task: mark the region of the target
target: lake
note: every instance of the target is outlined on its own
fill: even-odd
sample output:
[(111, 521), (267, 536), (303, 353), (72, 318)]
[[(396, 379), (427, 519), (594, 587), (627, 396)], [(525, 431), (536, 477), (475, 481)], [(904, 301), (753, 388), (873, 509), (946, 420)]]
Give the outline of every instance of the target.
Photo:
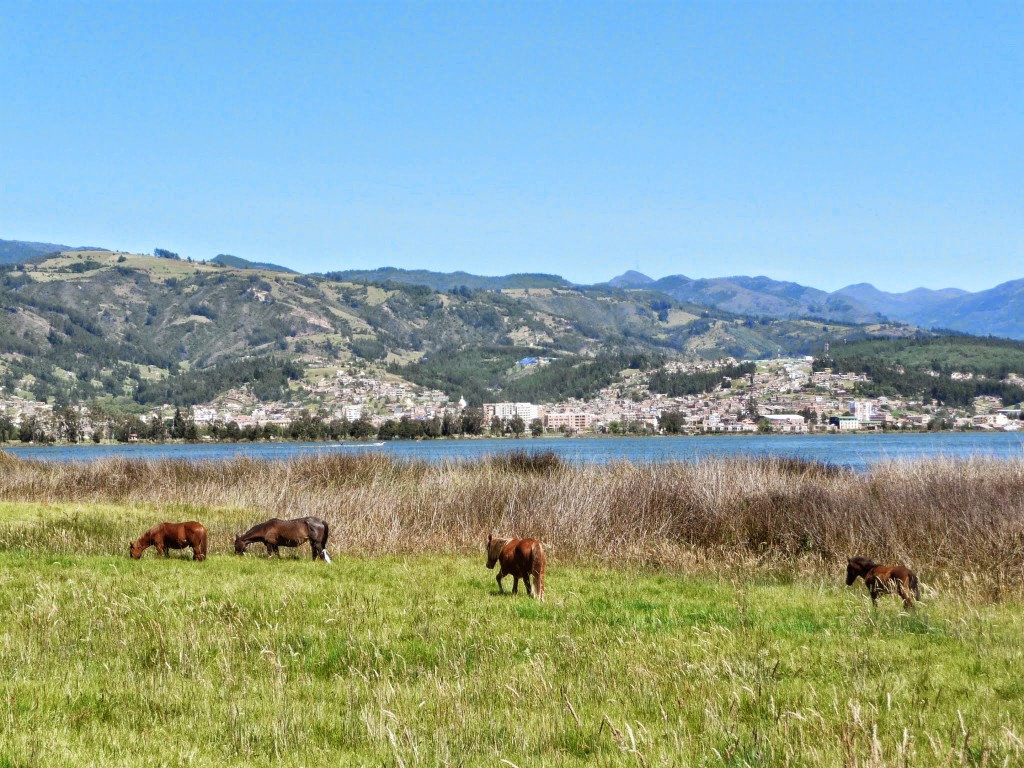
[(531, 451), (552, 450), (568, 461), (605, 463), (610, 461), (659, 462), (729, 456), (780, 456), (817, 460), (861, 470), (880, 461), (943, 456), (952, 457), (984, 456), (1005, 459), (1024, 459), (1024, 433), (921, 433), (905, 434), (877, 433), (853, 435), (760, 435), (754, 436), (547, 438), (399, 441), (390, 441), (379, 447), (363, 443), (231, 443), (40, 446), (3, 447), (6, 452), (21, 458), (52, 461), (88, 461), (111, 456), (144, 459), (216, 460), (242, 456), (260, 459), (284, 459), (301, 455), (336, 452), (348, 454), (383, 453), (396, 458), (428, 461), (477, 459), (482, 456), (520, 449)]

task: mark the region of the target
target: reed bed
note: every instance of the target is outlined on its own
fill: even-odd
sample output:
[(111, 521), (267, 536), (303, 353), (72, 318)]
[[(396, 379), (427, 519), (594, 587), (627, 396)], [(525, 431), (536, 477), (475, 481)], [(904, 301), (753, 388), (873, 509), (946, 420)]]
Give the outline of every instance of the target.
[[(568, 464), (551, 454), (503, 453), (482, 461), (430, 463), (395, 460), (379, 454), (357, 456), (322, 454), (275, 462), (241, 458), (217, 462), (108, 459), (84, 463), (47, 463), (20, 460), (0, 453), (0, 500), (9, 502), (109, 504), (148, 508), (147, 514), (211, 516), (220, 521), (212, 530), (211, 552), (228, 550), (232, 532), (267, 517), (318, 516), (330, 522), (332, 551), (368, 554), (478, 553), (489, 531), (540, 538), (556, 560), (690, 569), (836, 570), (850, 554), (866, 554), (877, 560), (904, 562), (919, 570), (928, 584), (959, 585), (993, 598), (1024, 593), (1024, 461), (948, 458), (881, 463), (863, 475), (825, 464), (788, 459), (732, 458), (657, 464), (614, 463), (606, 465)], [(13, 533), (0, 527), (0, 549), (14, 546)]]

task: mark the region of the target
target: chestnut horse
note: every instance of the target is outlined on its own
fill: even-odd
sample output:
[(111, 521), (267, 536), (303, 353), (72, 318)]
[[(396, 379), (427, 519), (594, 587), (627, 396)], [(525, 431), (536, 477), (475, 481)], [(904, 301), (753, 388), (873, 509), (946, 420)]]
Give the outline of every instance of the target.
[[(528, 595), (534, 596), (534, 590), (539, 601), (544, 599), (544, 586), (545, 556), (541, 543), (534, 539), (513, 539), (495, 538), (489, 534), (487, 542), (487, 568), (493, 569), (496, 563), (500, 563), (499, 571), (496, 577), (500, 592), (504, 593), (502, 579), (509, 574), (514, 578), (512, 593), (517, 594), (519, 579), (523, 579)], [(535, 590), (531, 588), (531, 574), (534, 579)]]
[(208, 537), (205, 527), (197, 521), (190, 521), (177, 523), (163, 523), (156, 525), (144, 533), (130, 545), (130, 554), (133, 559), (140, 559), (145, 549), (151, 546), (155, 547), (159, 557), (164, 557), (166, 549), (183, 549), (190, 546), (193, 551), (193, 559), (197, 561), (205, 560), (207, 555)]
[(255, 526), (246, 532), (235, 538), (235, 552), (240, 555), (244, 554), (251, 543), (263, 543), (269, 554), (280, 556), (279, 547), (298, 547), (306, 541), (310, 542), (313, 560), (322, 559), (330, 563), (330, 558), (326, 551), (329, 534), (328, 523), (312, 516), (290, 520), (274, 518)]
[(906, 566), (888, 566), (880, 565), (866, 557), (859, 556), (848, 559), (846, 585), (851, 586), (859, 576), (863, 578), (871, 596), (872, 601), (877, 607), (877, 598), (882, 593), (894, 593), (902, 598), (907, 609), (914, 609), (914, 600), (920, 600), (920, 591), (917, 575)]

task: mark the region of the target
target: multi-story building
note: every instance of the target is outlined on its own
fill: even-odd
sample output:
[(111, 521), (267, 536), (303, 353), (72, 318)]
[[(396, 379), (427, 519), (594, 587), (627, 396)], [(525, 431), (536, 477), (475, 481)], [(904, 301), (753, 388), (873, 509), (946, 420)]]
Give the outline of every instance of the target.
[(557, 430), (563, 427), (571, 430), (578, 431), (588, 429), (591, 425), (592, 419), (592, 415), (588, 413), (579, 411), (559, 411), (547, 413), (544, 418), (545, 428)]
[(483, 407), (486, 419), (490, 419), (496, 416), (502, 420), (509, 419), (517, 415), (528, 423), (537, 418), (541, 418), (542, 412), (540, 406), (532, 403), (519, 403), (504, 402), (500, 403), (485, 403)]

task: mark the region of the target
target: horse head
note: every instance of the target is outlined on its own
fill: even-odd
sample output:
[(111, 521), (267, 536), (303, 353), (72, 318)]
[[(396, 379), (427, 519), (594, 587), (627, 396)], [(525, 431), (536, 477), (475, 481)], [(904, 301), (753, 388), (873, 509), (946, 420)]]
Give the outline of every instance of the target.
[(864, 577), (876, 564), (868, 558), (861, 556), (857, 556), (848, 559), (848, 563), (846, 581), (846, 585), (850, 586), (855, 582), (858, 577)]
[(243, 555), (246, 551), (248, 546), (248, 542), (244, 541), (241, 536), (236, 536), (234, 542), (235, 553), (238, 555)]
[(486, 547), (487, 557), (486, 567), (492, 570), (495, 566), (502, 550), (508, 539), (501, 539), (495, 538), (489, 533)]
[(141, 538), (130, 543), (130, 555), (132, 559), (140, 559), (144, 550)]

